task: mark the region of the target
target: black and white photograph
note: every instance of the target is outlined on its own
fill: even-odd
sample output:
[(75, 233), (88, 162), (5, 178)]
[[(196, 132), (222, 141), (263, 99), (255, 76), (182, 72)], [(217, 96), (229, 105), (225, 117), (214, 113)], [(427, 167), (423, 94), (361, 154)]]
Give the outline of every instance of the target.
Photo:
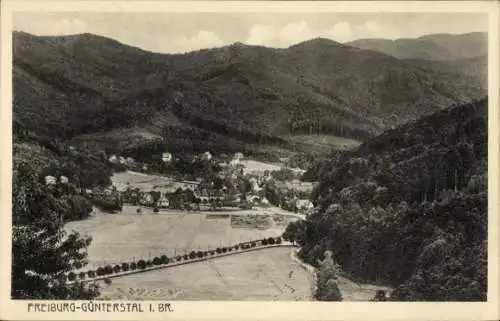
[[(175, 309), (175, 301), (390, 302), (488, 302), (488, 213), (496, 203), (489, 202), (488, 158), (489, 108), (489, 16), (487, 12), (419, 12), (250, 11), (165, 11), (152, 8), (148, 11), (65, 10), (13, 11), (11, 16), (10, 45), (12, 66), (7, 76), (11, 82), (11, 186), (11, 225), (9, 245), (10, 300), (46, 300), (124, 302), (162, 301), (161, 309)], [(140, 310), (144, 308), (134, 303), (125, 307)]]

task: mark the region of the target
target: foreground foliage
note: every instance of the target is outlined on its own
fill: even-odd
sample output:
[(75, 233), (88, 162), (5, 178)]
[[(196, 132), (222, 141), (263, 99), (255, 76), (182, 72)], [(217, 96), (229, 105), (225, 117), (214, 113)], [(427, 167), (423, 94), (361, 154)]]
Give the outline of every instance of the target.
[(27, 163), (15, 163), (13, 175), (13, 208), (12, 273), (12, 289), (11, 294), (13, 299), (92, 299), (99, 295), (98, 288), (93, 286), (87, 287), (77, 283), (71, 286), (65, 284), (65, 273), (73, 269), (83, 267), (86, 263), (86, 247), (91, 243), (91, 238), (81, 236), (77, 233), (66, 234), (63, 230), (64, 218), (71, 209), (71, 205), (63, 199), (55, 196), (53, 191), (40, 183), (36, 174)]

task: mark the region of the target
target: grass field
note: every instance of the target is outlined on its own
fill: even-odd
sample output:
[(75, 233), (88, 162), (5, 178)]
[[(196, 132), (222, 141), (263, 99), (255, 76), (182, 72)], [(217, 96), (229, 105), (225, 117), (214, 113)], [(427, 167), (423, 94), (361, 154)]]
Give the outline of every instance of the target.
[(337, 281), (338, 286), (342, 294), (344, 301), (368, 301), (373, 298), (378, 290), (384, 290), (387, 294), (391, 293), (393, 289), (389, 287), (369, 284), (365, 284), (357, 283), (348, 279), (344, 277), (339, 277)]
[(313, 280), (311, 275), (290, 258), (290, 248), (274, 248), (251, 252), (175, 267), (111, 279), (113, 284), (107, 285), (100, 281), (102, 297), (106, 299), (145, 300), (284, 300), (310, 300), (311, 288)]
[(183, 187), (183, 184), (175, 182), (168, 178), (163, 176), (151, 175), (132, 172), (123, 172), (115, 173), (112, 177), (112, 181), (114, 186), (116, 186), (118, 190), (125, 190), (128, 182), (134, 188), (138, 188), (141, 190), (150, 190), (154, 187), (160, 187), (174, 186), (175, 188), (179, 187)]
[(347, 149), (351, 149), (359, 146), (360, 142), (353, 139), (346, 138), (342, 137), (325, 135), (297, 135), (290, 138), (291, 141), (297, 149), (312, 152), (312, 151), (321, 153), (322, 152), (327, 152), (333, 149), (340, 150)]
[[(210, 217), (210, 212), (188, 212), (173, 210), (163, 210), (158, 213), (153, 213), (152, 209), (142, 208), (142, 214), (136, 214), (137, 206), (124, 206), (122, 213), (110, 214), (100, 212), (86, 220), (71, 222), (66, 225), (66, 230), (74, 230), (92, 236), (92, 244), (88, 247), (89, 263), (83, 270), (109, 264), (114, 264), (128, 261), (153, 258), (164, 254), (171, 257), (175, 254), (183, 254), (187, 251), (211, 249), (250, 240), (280, 236), (286, 225), (277, 223), (271, 220), (272, 224), (266, 228), (250, 228), (232, 227), (230, 215), (261, 214), (269, 213), (269, 209), (264, 210), (215, 212), (211, 214), (227, 214), (227, 217)], [(288, 221), (296, 219), (288, 217)]]

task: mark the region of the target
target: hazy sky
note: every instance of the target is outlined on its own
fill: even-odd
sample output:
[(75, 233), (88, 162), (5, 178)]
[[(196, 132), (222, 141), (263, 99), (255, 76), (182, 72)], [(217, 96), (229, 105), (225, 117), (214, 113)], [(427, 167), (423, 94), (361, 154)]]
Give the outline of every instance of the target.
[(325, 37), (341, 42), (362, 38), (412, 38), (431, 33), (450, 33), (454, 34), (478, 31), (487, 31), (488, 23), (486, 15), (473, 13), (315, 13), (198, 13), (71, 13), (64, 12), (52, 13), (32, 13), (25, 12), (13, 14), (13, 29), (27, 32), (38, 35), (56, 35), (75, 34), (88, 32), (113, 38), (121, 42), (155, 52), (176, 53), (210, 47), (218, 47), (237, 42), (275, 47), (287, 47), (302, 41), (317, 37)]

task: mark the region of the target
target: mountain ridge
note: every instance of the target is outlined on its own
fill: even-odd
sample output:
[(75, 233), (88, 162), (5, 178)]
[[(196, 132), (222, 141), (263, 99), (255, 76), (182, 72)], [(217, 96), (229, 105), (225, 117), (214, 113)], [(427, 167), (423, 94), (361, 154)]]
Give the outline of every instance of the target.
[[(197, 131), (214, 131), (219, 135), (232, 137), (244, 143), (286, 141), (286, 136), (303, 133), (320, 133), (363, 139), (380, 133), (386, 127), (409, 120), (451, 104), (463, 102), (483, 96), (485, 92), (472, 76), (458, 74), (463, 81), (456, 85), (448, 75), (432, 74), (428, 70), (436, 70), (434, 66), (423, 67), (379, 52), (367, 51), (322, 38), (316, 38), (282, 49), (235, 44), (218, 48), (204, 49), (183, 54), (160, 54), (125, 45), (115, 40), (90, 34), (59, 37), (40, 37), (22, 33), (13, 33), (13, 74), (14, 96), (13, 112), (31, 129), (49, 135), (70, 138), (124, 128), (151, 128), (153, 135), (163, 135), (166, 127), (187, 126)], [(35, 115), (42, 110), (43, 117)]]
[(485, 32), (471, 32), (462, 34), (448, 34), (444, 33), (425, 35), (414, 38), (384, 39), (380, 38), (363, 38), (348, 42), (345, 44), (368, 50), (372, 50), (381, 52), (395, 57), (401, 59), (419, 59), (445, 61), (449, 61), (472, 58), (487, 55), (488, 51), (488, 34)]

